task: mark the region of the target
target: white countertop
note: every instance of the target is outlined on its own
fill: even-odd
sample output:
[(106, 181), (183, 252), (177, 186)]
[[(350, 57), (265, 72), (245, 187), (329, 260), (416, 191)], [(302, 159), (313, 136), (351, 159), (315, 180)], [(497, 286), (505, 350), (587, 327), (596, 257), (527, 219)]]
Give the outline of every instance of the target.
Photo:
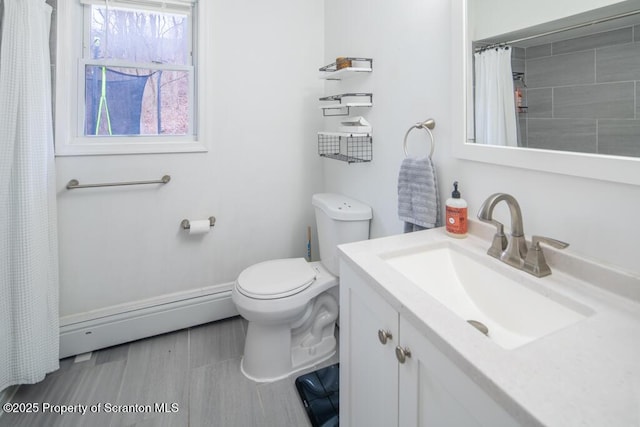
[(380, 255), (440, 241), (460, 243), (478, 253), (485, 253), (490, 245), (491, 228), (471, 220), (470, 233), (466, 239), (453, 239), (447, 236), (442, 228), (341, 245), (340, 249), (342, 258), (361, 272), (375, 291), (379, 293), (402, 315), (409, 319), (435, 345), (523, 425), (565, 426), (640, 426), (640, 277), (591, 262), (571, 253), (570, 249), (558, 251), (545, 247), (544, 251), (553, 274), (544, 278), (536, 278), (486, 255), (486, 262), (499, 264), (494, 268), (512, 270), (540, 283), (540, 293), (553, 292), (589, 308), (593, 313), (581, 321), (514, 349), (505, 349), (478, 332), (456, 315), (383, 261)]

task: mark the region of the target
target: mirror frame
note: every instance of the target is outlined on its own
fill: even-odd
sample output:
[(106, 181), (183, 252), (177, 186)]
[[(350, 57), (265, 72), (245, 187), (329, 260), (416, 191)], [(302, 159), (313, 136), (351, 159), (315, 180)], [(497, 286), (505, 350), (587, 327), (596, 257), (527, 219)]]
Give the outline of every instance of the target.
[(455, 158), (513, 167), (621, 183), (635, 185), (640, 185), (640, 158), (526, 148), (483, 145), (467, 142), (467, 124), (470, 119), (467, 107), (469, 86), (468, 82), (471, 63), (471, 42), (468, 27), (468, 15), (467, 0), (452, 0), (451, 31), (452, 119), (452, 133), (453, 137), (452, 152)]

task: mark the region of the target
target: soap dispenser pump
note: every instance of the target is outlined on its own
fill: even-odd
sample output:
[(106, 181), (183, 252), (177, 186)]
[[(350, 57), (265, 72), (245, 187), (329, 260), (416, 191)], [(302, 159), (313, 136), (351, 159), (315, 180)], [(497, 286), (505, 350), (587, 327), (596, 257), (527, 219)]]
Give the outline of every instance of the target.
[(451, 195), (451, 198), (447, 199), (446, 204), (446, 221), (445, 228), (448, 235), (457, 238), (463, 238), (467, 236), (468, 227), (467, 214), (467, 202), (461, 198), (460, 193), (458, 190), (458, 181), (453, 182), (454, 190)]

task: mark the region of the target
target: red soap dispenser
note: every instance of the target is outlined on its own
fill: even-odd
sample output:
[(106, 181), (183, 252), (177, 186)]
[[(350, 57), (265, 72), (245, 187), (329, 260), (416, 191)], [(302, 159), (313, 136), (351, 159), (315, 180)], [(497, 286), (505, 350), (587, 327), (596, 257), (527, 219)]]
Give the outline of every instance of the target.
[(452, 193), (451, 198), (447, 199), (446, 204), (446, 223), (445, 225), (447, 234), (452, 237), (459, 238), (463, 238), (467, 236), (468, 227), (467, 214), (467, 208), (468, 206), (466, 201), (460, 197), (460, 193), (458, 190), (458, 181), (453, 182), (454, 190)]

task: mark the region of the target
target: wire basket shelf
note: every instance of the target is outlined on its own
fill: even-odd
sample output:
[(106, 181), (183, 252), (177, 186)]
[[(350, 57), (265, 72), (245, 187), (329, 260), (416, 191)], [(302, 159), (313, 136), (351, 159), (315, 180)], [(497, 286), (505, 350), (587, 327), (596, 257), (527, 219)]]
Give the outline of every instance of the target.
[(372, 159), (372, 138), (370, 134), (328, 133), (318, 133), (318, 152), (320, 156), (342, 161), (349, 163), (357, 163), (370, 162)]

